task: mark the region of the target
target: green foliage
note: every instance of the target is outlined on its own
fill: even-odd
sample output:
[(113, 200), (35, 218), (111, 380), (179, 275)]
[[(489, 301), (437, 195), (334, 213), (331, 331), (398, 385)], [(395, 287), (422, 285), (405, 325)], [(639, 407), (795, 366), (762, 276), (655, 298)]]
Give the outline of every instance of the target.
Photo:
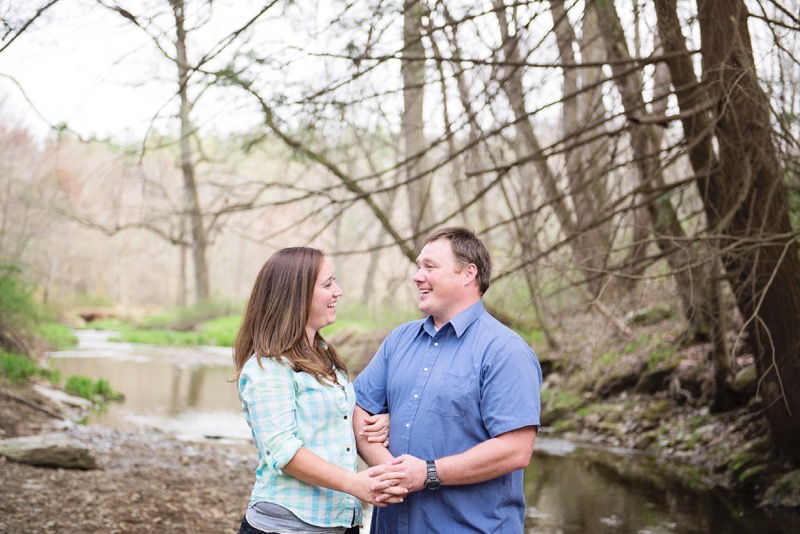
[(189, 346), (210, 345), (214, 344), (214, 340), (210, 337), (198, 332), (187, 332), (168, 330), (140, 330), (126, 328), (119, 331), (119, 335), (115, 338), (110, 339), (113, 341), (123, 341), (132, 343), (162, 345), (185, 346)]
[(534, 329), (530, 330), (526, 329), (514, 329), (527, 343), (535, 348), (545, 345), (545, 339), (543, 331), (539, 329)]
[(321, 333), (326, 337), (330, 337), (343, 330), (352, 330), (368, 332), (381, 331), (388, 331), (401, 324), (422, 317), (419, 313), (412, 309), (399, 309), (392, 307), (370, 307), (361, 305), (357, 303), (349, 303), (337, 308), (337, 319), (335, 323), (324, 328)]
[[(105, 320), (92, 323), (93, 328), (118, 331), (119, 335), (112, 340), (146, 344), (184, 346), (199, 346), (204, 345), (228, 347), (232, 346), (241, 323), (241, 315), (217, 315), (227, 307), (219, 303), (210, 307), (193, 310), (189, 309), (176, 310), (140, 319), (133, 327), (116, 320)], [(338, 310), (336, 322), (322, 330), (323, 336), (330, 337), (343, 330), (354, 330), (364, 332), (387, 331), (402, 323), (420, 317), (414, 310), (399, 310), (392, 308), (370, 308), (351, 304)], [(200, 320), (209, 314), (214, 317), (207, 320)]]
[(25, 351), (30, 343), (38, 317), (38, 309), (32, 298), (31, 291), (20, 277), (20, 268), (8, 265), (0, 265), (0, 349), (21, 352)]
[(115, 400), (121, 400), (125, 397), (112, 389), (108, 380), (101, 378), (95, 381), (88, 377), (80, 375), (73, 375), (67, 378), (65, 386), (65, 391), (70, 394), (90, 400), (96, 403), (100, 403)]
[(240, 313), (243, 307), (228, 300), (211, 300), (192, 307), (170, 309), (163, 313), (146, 317), (136, 322), (135, 326), (144, 329), (155, 329), (185, 331), (190, 331), (200, 324), (218, 318)]
[(51, 322), (47, 322), (39, 325), (36, 332), (44, 339), (53, 350), (59, 350), (75, 346), (78, 340), (72, 333), (69, 327), (58, 323)]
[(14, 266), (6, 265), (0, 265), (0, 308), (6, 317), (16, 317), (20, 320), (33, 322), (37, 317), (37, 310), (32, 298), (30, 289), (24, 283), (20, 277), (20, 269)]
[(0, 355), (0, 368), (10, 383), (15, 384), (22, 383), (26, 381), (30, 378), (39, 374), (39, 368), (33, 360), (28, 357), (14, 353), (2, 352)]
[(618, 351), (614, 350), (609, 350), (611, 351), (604, 352), (594, 363), (593, 367), (595, 367), (599, 364), (604, 367), (611, 365), (618, 361), (622, 355)]
[(649, 354), (647, 361), (647, 366), (649, 369), (653, 369), (661, 364), (672, 360), (676, 354), (676, 348), (671, 345), (663, 346), (663, 345), (654, 348)]
[(10, 384), (20, 384), (25, 382), (34, 377), (42, 377), (47, 379), (52, 382), (58, 382), (60, 375), (59, 370), (52, 370), (45, 368), (39, 367), (33, 359), (27, 356), (11, 352), (0, 352), (0, 369)]
[(219, 346), (233, 346), (235, 338), (241, 324), (241, 316), (225, 316), (209, 320), (200, 325), (201, 333), (214, 341), (212, 344)]

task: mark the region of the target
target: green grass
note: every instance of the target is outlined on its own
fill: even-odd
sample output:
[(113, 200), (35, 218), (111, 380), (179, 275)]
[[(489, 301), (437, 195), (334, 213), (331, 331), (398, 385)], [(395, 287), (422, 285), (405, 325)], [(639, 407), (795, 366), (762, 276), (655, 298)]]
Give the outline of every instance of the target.
[(125, 397), (112, 389), (108, 380), (100, 378), (95, 381), (88, 377), (80, 375), (71, 375), (67, 380), (64, 388), (67, 393), (90, 400), (96, 403), (101, 403), (116, 400), (121, 400)]
[(0, 355), (0, 368), (10, 383), (15, 384), (23, 383), (33, 376), (39, 376), (39, 368), (33, 360), (28, 357), (13, 353), (2, 352)]
[(353, 330), (366, 332), (375, 331), (388, 331), (401, 324), (409, 321), (421, 318), (420, 312), (412, 308), (399, 310), (395, 308), (383, 307), (379, 308), (363, 306), (356, 303), (349, 303), (337, 308), (337, 319), (335, 323), (322, 329), (321, 334), (326, 337), (330, 337), (343, 330)]
[[(111, 340), (133, 343), (175, 346), (232, 346), (241, 323), (241, 316), (235, 315), (218, 316), (192, 323), (188, 319), (203, 317), (208, 313), (208, 309), (196, 312), (191, 312), (184, 310), (171, 311), (143, 318), (130, 325), (117, 320), (105, 320), (93, 322), (90, 327), (103, 330), (114, 330), (120, 334)], [(400, 324), (421, 317), (416, 310), (398, 310), (391, 308), (376, 309), (355, 305), (339, 308), (337, 322), (323, 329), (322, 334), (328, 338), (343, 330), (355, 330), (365, 332), (379, 331), (385, 332)]]
[(78, 340), (72, 333), (69, 327), (58, 323), (48, 322), (39, 325), (36, 332), (46, 341), (53, 350), (60, 350), (75, 346)]
[(145, 317), (137, 321), (134, 325), (139, 328), (146, 329), (187, 331), (191, 330), (197, 325), (211, 321), (221, 317), (227, 317), (241, 312), (243, 306), (230, 301), (217, 299), (209, 301), (199, 305), (190, 307), (171, 308), (161, 313)]
[(60, 376), (59, 372), (40, 367), (36, 363), (32, 358), (11, 352), (0, 352), (0, 370), (10, 384), (20, 384), (25, 382), (34, 377), (42, 377), (57, 382)]
[(236, 315), (212, 319), (201, 323), (197, 326), (196, 331), (186, 331), (157, 328), (148, 329), (134, 328), (120, 325), (115, 329), (120, 333), (114, 340), (133, 343), (180, 346), (232, 346), (240, 324), (240, 318)]

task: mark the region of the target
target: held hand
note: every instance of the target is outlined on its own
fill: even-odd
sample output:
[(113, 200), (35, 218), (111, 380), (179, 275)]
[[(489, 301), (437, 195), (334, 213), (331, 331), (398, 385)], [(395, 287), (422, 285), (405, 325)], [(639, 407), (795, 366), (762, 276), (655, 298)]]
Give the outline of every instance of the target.
[(404, 477), (396, 479), (398, 485), (403, 487), (410, 492), (417, 491), (423, 489), (427, 476), (427, 465), (425, 461), (410, 455), (405, 454), (396, 458), (389, 463), (385, 465), (387, 471), (382, 475), (377, 476), (379, 481), (382, 477), (387, 477), (392, 474), (398, 473), (402, 473)]
[(403, 497), (409, 491), (398, 483), (406, 476), (400, 471), (390, 472), (388, 464), (370, 468), (354, 475), (354, 490), (352, 494), (362, 500), (378, 507), (384, 507), (390, 504), (398, 503), (403, 501)]
[(359, 431), (359, 435), (367, 437), (368, 442), (373, 443), (381, 443), (387, 448), (389, 444), (389, 429), (390, 419), (389, 414), (376, 414), (374, 415), (368, 415), (364, 418), (365, 426)]

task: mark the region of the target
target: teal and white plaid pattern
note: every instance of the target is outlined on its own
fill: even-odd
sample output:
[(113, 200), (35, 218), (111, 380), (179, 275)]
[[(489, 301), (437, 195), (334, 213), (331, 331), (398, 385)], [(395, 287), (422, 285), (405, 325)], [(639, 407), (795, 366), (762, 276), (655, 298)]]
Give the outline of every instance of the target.
[(243, 367), (239, 380), (239, 390), (244, 416), (251, 429), (254, 443), (258, 450), (258, 466), (256, 470), (256, 480), (251, 496), (251, 505), (257, 502), (270, 502), (287, 508), (304, 521), (317, 526), (353, 526), (361, 523), (361, 504), (358, 499), (347, 494), (308, 484), (283, 473), (282, 469), (303, 445), (325, 460), (353, 472), (357, 471), (357, 452), (352, 427), (352, 416), (355, 404), (354, 388), (344, 373), (337, 370), (338, 382), (344, 386), (324, 386), (307, 373), (293, 371), (288, 364), (282, 364), (270, 358), (261, 358), (262, 369), (253, 355)]

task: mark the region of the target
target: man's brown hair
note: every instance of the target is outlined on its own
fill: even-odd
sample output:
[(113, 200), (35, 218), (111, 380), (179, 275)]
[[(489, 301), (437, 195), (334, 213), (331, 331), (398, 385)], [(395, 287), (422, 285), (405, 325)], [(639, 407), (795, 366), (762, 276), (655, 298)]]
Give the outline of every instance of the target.
[(473, 231), (463, 227), (447, 227), (435, 231), (426, 236), (425, 242), (429, 243), (441, 239), (448, 239), (451, 244), (452, 250), (457, 261), (462, 268), (467, 266), (471, 263), (477, 267), (477, 278), (480, 294), (484, 295), (490, 285), (492, 267), (490, 254), (484, 244)]

